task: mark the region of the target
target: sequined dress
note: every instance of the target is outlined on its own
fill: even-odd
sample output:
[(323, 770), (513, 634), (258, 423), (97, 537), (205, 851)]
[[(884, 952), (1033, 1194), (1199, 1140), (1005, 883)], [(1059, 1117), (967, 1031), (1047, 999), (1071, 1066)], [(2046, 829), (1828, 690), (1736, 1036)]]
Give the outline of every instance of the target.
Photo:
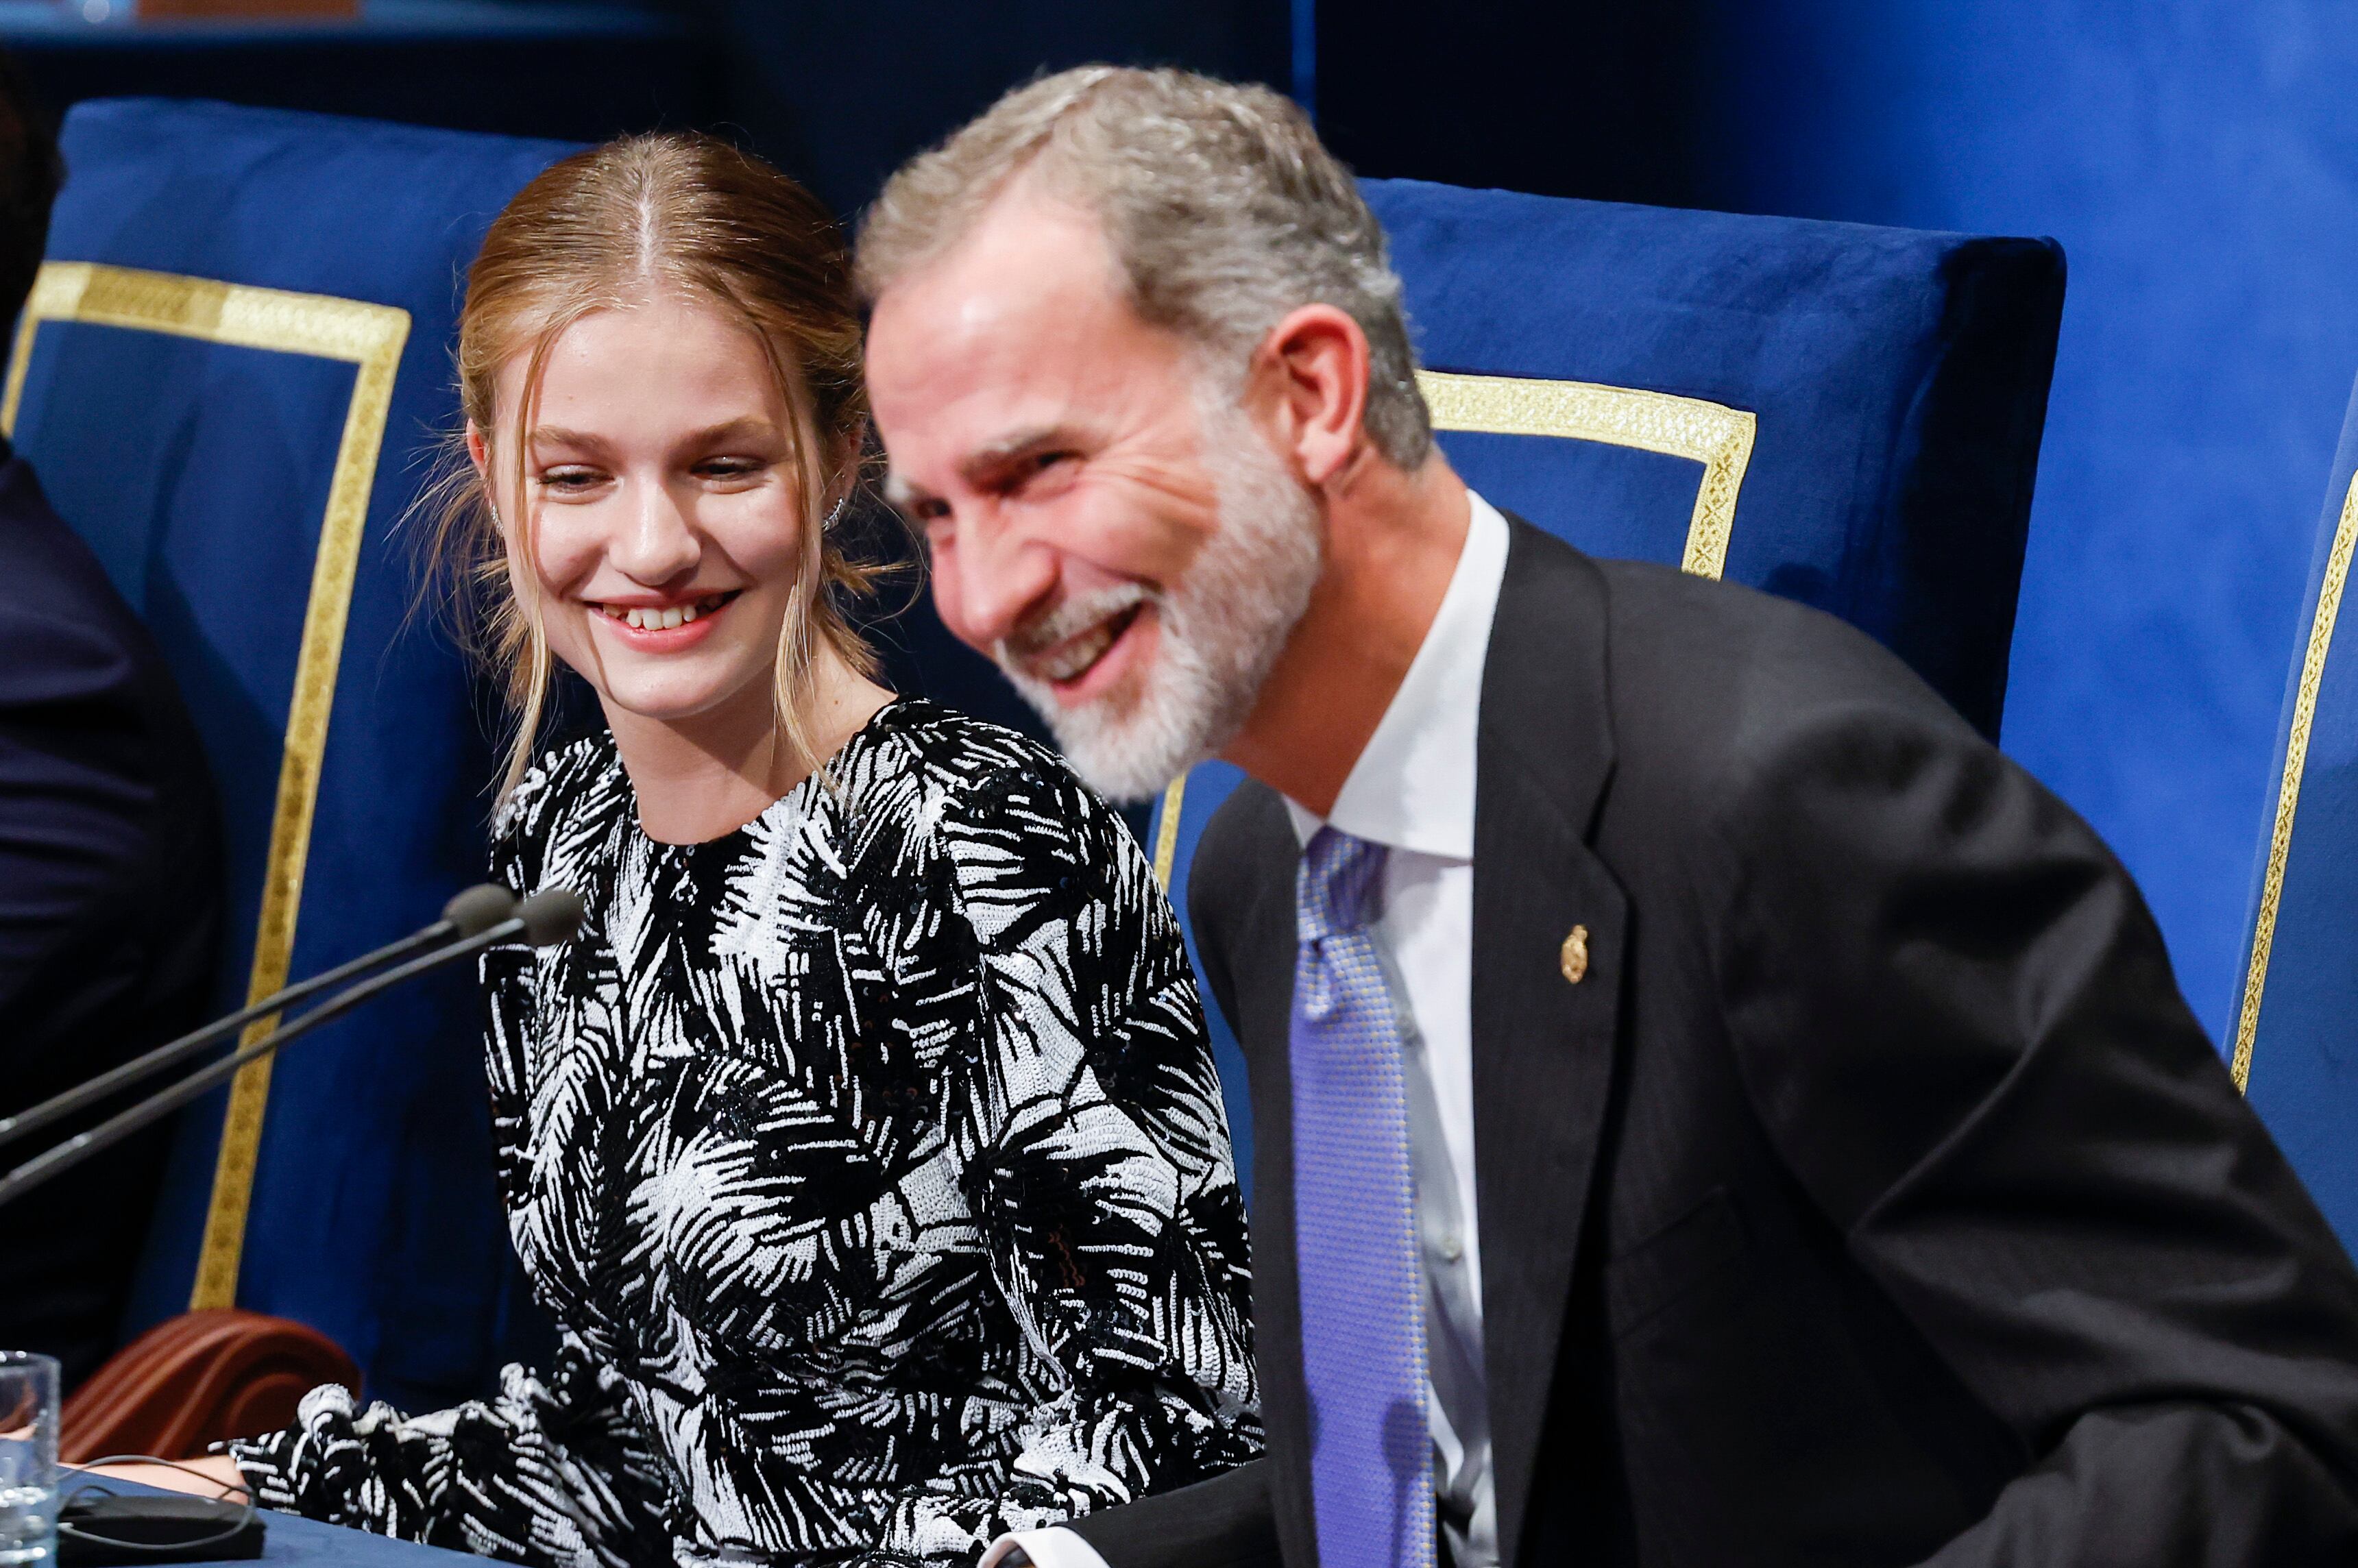
[(817, 777), (722, 839), (686, 848), (649, 840), (611, 738), (594, 735), (545, 757), (504, 808), (495, 832), (495, 875), (518, 892), (569, 885), (590, 910), (581, 936), (557, 949), (497, 948), (485, 958), (489, 1073), (503, 1195), (523, 1264), (562, 1332), (552, 1366), (507, 1368), (497, 1398), (407, 1418), (326, 1387), (306, 1397), (296, 1427), (233, 1450), (267, 1506), (528, 1563), (971, 1563), (992, 1538), (1217, 1474), (1260, 1453), (1244, 1217), (1198, 999), (1175, 923), (1128, 829), (1050, 753), (1010, 731), (907, 698), (885, 707)]

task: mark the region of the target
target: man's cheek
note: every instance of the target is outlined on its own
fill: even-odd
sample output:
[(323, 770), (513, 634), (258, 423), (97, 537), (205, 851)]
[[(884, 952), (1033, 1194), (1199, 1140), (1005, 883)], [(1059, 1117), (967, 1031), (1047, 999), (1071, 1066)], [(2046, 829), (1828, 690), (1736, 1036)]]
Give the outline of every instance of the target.
[(968, 631), (968, 623), (963, 613), (963, 584), (958, 570), (957, 554), (953, 548), (944, 546), (932, 550), (929, 571), (937, 616), (945, 627), (960, 642), (987, 654), (992, 651)]
[(1069, 559), (1088, 562), (1104, 573), (1108, 580), (1130, 579), (1166, 585), (1182, 578), (1220, 521), (1208, 490), (1200, 497), (1147, 485), (1098, 482), (1076, 490), (1067, 503), (1057, 507), (1053, 523), (1042, 532)]

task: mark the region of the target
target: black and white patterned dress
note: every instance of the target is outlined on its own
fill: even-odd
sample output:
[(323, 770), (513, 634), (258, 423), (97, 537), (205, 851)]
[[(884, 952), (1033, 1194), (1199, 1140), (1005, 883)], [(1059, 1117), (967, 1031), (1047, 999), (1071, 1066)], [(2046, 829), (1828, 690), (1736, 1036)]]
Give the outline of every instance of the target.
[(493, 1556), (576, 1568), (665, 1563), (971, 1563), (993, 1538), (1234, 1467), (1260, 1451), (1244, 1218), (1197, 997), (1174, 921), (1128, 829), (1049, 752), (1008, 730), (907, 698), (886, 706), (816, 778), (724, 838), (687, 848), (650, 841), (610, 737), (599, 734), (545, 757), (502, 814), (495, 874), (518, 892), (570, 885), (590, 910), (581, 935), (558, 949), (500, 948), (486, 958), (490, 1073), (503, 1195), (523, 1262), (563, 1333), (553, 1367), (507, 1369), (497, 1399), (411, 1418), (326, 1387), (307, 1396), (295, 1428), (233, 1449), (267, 1506)]

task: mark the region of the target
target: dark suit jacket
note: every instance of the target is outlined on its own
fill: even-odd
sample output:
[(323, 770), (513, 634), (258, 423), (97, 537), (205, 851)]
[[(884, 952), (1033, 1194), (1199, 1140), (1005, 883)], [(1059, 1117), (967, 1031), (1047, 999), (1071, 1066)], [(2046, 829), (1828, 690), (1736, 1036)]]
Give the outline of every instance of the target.
[[(153, 642), (87, 548), (51, 511), (27, 463), (0, 441), (0, 1112), (21, 1109), (194, 1026), (209, 1003), (221, 897), (220, 827), (199, 741)], [(59, 1355), (70, 1384), (92, 1369), (113, 1347), (160, 1176), (164, 1130), (158, 1129), (0, 1208), (0, 1346)], [(51, 1140), (44, 1139), (0, 1153), (0, 1164), (14, 1164)]]
[[(2082, 822), (1869, 640), (1814, 611), (1650, 567), (1595, 561), (1517, 522), (1481, 692), (1472, 957), (1476, 1159), (1498, 1526), (1508, 1564), (2291, 1564), (2358, 1563), (2358, 1276), (2178, 995), (2159, 935), (2124, 871)], [(1270, 1457), (1220, 1479), (1077, 1523), (1111, 1563), (1315, 1562), (1293, 1245), (1287, 1043), (1297, 849), (1279, 797), (1249, 784), (1209, 824), (1193, 869), (1191, 907), (1210, 984), (1249, 1057), (1257, 1136), (1256, 1305)], [(1588, 929), (1589, 970), (1569, 984), (1559, 949), (1574, 925)]]

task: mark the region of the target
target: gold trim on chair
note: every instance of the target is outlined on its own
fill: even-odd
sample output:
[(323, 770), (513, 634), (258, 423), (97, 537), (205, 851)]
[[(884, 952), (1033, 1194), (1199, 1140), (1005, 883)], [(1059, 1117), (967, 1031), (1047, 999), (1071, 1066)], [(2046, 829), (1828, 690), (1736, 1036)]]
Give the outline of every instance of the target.
[(1652, 451), (1699, 462), (1704, 470), (1691, 518), (1681, 568), (1690, 573), (1716, 579), (1724, 574), (1738, 498), (1757, 438), (1757, 415), (1707, 401), (1657, 392), (1586, 383), (1421, 372), (1418, 376), (1436, 429), (1580, 439)]
[(2330, 550), (2300, 671), (2277, 797), (2230, 1071), (2239, 1091), (2247, 1087), (2297, 808), (2318, 698), (2354, 549), (2358, 549), (2358, 476), (2353, 476)]
[[(1704, 400), (1658, 392), (1595, 384), (1420, 371), (1417, 376), (1436, 429), (1579, 439), (1651, 451), (1699, 462), (1704, 469), (1684, 545), (1682, 570), (1717, 580), (1725, 568), (1738, 498), (1757, 438), (1757, 415)], [(1184, 773), (1166, 786), (1153, 857), (1154, 871), (1166, 891), (1170, 887), (1185, 785)]]
[[(44, 263), (20, 319), (0, 402), (0, 432), (13, 437), (37, 331), (44, 321), (71, 321), (166, 333), (221, 344), (341, 360), (357, 367), (317, 547), (289, 708), (248, 989), (250, 1001), (281, 989), (287, 979), (324, 748), (362, 538), (409, 314), (398, 308), (95, 264)], [(233, 1305), (272, 1064), (267, 1056), (243, 1068), (233, 1081), (190, 1307), (199, 1310)], [(276, 1014), (250, 1025), (242, 1039), (251, 1043), (276, 1026)]]

